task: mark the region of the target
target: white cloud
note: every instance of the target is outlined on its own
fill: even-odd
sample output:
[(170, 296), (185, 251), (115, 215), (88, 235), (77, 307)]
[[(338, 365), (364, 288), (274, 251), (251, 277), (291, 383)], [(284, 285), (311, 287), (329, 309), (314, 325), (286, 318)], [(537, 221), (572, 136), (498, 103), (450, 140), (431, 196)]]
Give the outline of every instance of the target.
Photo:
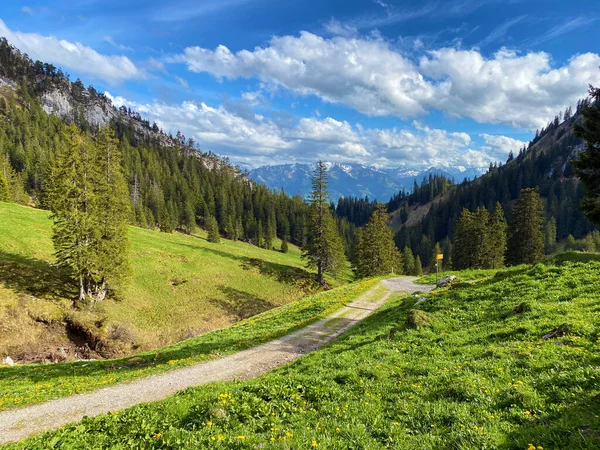
[(516, 155), (520, 149), (524, 147), (527, 143), (507, 136), (497, 135), (481, 134), (480, 136), (484, 139), (485, 143), (483, 150), (488, 154), (500, 161), (505, 161), (508, 155), (511, 151)]
[(32, 16), (35, 15), (35, 11), (31, 7), (27, 6), (23, 6), (21, 9), (22, 12), (24, 13)]
[(146, 73), (140, 69), (127, 57), (118, 55), (103, 55), (80, 43), (60, 40), (52, 36), (44, 36), (33, 33), (12, 32), (0, 18), (0, 36), (4, 36), (10, 43), (34, 59), (38, 59), (68, 68), (82, 74), (89, 74), (113, 84), (119, 83), (129, 79), (142, 79), (146, 77)]
[[(299, 36), (273, 37), (267, 46), (232, 53), (227, 47), (220, 45), (214, 50), (191, 46), (168, 61), (185, 63), (191, 71), (209, 73), (220, 79), (255, 78), (303, 96), (314, 95), (327, 102), (344, 104), (364, 114), (375, 116), (417, 117), (431, 110), (440, 110), (452, 116), (467, 117), (480, 122), (508, 124), (519, 128), (532, 129), (543, 126), (558, 112), (586, 95), (588, 84), (599, 81), (600, 55), (592, 53), (577, 55), (561, 66), (553, 68), (550, 54), (539, 52), (520, 54), (503, 48), (488, 59), (477, 50), (462, 50), (454, 48), (443, 48), (431, 51), (416, 64), (379, 37), (361, 38), (338, 35), (327, 39), (308, 32), (301, 32)], [(340, 23), (330, 22), (332, 30), (341, 27)]]
[(237, 112), (243, 108), (213, 107), (203, 103), (186, 102), (176, 105), (169, 105), (159, 102), (140, 104), (106, 94), (116, 107), (125, 104), (157, 124), (167, 132), (175, 133), (179, 130), (199, 143), (204, 150), (226, 155), (254, 166), (294, 162), (313, 162), (319, 158), (339, 162), (356, 162), (383, 167), (409, 166), (413, 168), (460, 166), (485, 168), (492, 162), (505, 159), (510, 149), (518, 150), (522, 142), (501, 136), (483, 135), (486, 145), (476, 146), (468, 134), (431, 128), (415, 121), (410, 127), (385, 129), (364, 127), (359, 124), (355, 125), (329, 117), (323, 118), (292, 118), (287, 121), (278, 121), (247, 110), (242, 115)]

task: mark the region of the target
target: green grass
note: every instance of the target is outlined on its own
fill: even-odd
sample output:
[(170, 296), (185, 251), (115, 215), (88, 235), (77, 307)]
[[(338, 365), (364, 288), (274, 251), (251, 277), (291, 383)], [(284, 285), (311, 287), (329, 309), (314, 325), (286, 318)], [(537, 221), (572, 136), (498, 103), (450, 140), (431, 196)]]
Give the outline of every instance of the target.
[(170, 370), (223, 356), (270, 341), (290, 333), (330, 314), (375, 285), (380, 280), (372, 279), (347, 285), (307, 297), (301, 300), (241, 321), (229, 327), (204, 334), (167, 347), (126, 358), (116, 359), (49, 364), (36, 364), (0, 367), (0, 410), (16, 406), (21, 406), (84, 392), (88, 392), (116, 383)]
[(0, 334), (0, 355), (10, 354), (14, 357), (33, 349), (44, 350), (43, 345), (58, 347), (70, 345), (62, 326), (62, 336), (56, 333), (66, 318), (82, 324), (93, 334), (110, 343), (116, 343), (108, 354), (114, 356), (161, 347), (235, 322), (270, 309), (296, 301), (319, 290), (312, 273), (305, 270), (298, 248), (291, 245), (289, 254), (262, 249), (244, 243), (224, 240), (219, 245), (207, 242), (203, 230), (192, 236), (175, 233), (171, 234), (131, 227), (133, 276), (120, 301), (109, 299), (101, 303), (91, 312), (72, 311), (69, 300), (75, 295), (62, 275), (52, 264), (54, 260), (51, 238), (51, 223), (46, 212), (14, 204), (0, 203), (0, 322), (8, 325)]
[[(427, 295), (427, 301), (414, 307), (415, 297), (396, 296), (390, 303), (326, 347), (270, 373), (250, 381), (217, 383), (187, 390), (161, 402), (142, 405), (117, 413), (102, 415), (14, 445), (9, 448), (88, 448), (212, 448), (235, 449), (277, 448), (372, 449), (529, 449), (595, 449), (600, 447), (600, 356), (600, 262), (519, 268), (451, 290), (439, 290)], [(543, 335), (565, 323), (566, 335), (543, 341)], [(421, 309), (416, 322), (413, 328), (405, 324), (410, 309)]]

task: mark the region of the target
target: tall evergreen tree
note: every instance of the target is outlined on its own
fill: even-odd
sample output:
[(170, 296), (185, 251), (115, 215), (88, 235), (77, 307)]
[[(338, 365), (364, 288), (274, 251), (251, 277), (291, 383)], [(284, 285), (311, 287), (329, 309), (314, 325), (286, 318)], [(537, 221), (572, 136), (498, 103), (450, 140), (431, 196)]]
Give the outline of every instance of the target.
[(376, 209), (372, 214), (370, 220), (360, 234), (359, 242), (357, 247), (356, 264), (356, 272), (359, 277), (369, 277), (394, 273), (402, 273), (403, 269), (402, 257), (398, 249), (395, 244), (393, 232), (389, 227), (389, 220), (385, 205), (379, 204)]
[(209, 216), (207, 220), (207, 228), (208, 234), (207, 238), (208, 242), (216, 243), (220, 243), (220, 237), (218, 224), (217, 219), (213, 216)]
[(557, 233), (556, 224), (556, 220), (553, 216), (546, 222), (545, 229), (544, 238), (544, 242), (545, 252), (548, 254), (552, 253), (556, 248), (556, 239)]
[(404, 268), (403, 273), (408, 275), (413, 274), (415, 267), (415, 259), (412, 251), (409, 246), (405, 246), (403, 250), (403, 266)]
[(108, 126), (99, 131), (96, 144), (94, 187), (95, 194), (93, 225), (95, 236), (95, 266), (96, 276), (100, 291), (96, 295), (96, 301), (103, 297), (109, 288), (114, 292), (120, 289), (131, 270), (129, 259), (128, 221), (130, 214), (129, 194), (122, 169), (121, 156), (118, 146), (118, 140), (114, 138), (113, 132)]
[(303, 249), (302, 256), (307, 262), (308, 268), (317, 268), (317, 282), (324, 286), (324, 273), (330, 273), (338, 276), (344, 268), (346, 263), (343, 243), (338, 233), (337, 226), (331, 214), (328, 202), (329, 196), (328, 192), (327, 169), (323, 162), (319, 160), (313, 173), (312, 186), (308, 236), (306, 244)]
[(578, 160), (572, 162), (576, 173), (584, 187), (584, 198), (581, 204), (581, 208), (589, 220), (597, 225), (600, 225), (600, 88), (590, 87), (590, 94), (592, 101), (583, 111), (584, 120), (582, 125), (575, 124), (575, 133), (586, 141), (586, 149), (579, 154)]
[(5, 202), (9, 202), (11, 201), (11, 197), (8, 182), (1, 170), (0, 172), (0, 201)]
[(487, 255), (486, 268), (500, 268), (505, 266), (505, 256), (507, 245), (507, 224), (504, 216), (504, 212), (501, 204), (497, 201), (494, 211), (490, 216), (487, 234)]
[(127, 225), (129, 214), (129, 201), (121, 164), (121, 156), (115, 141), (108, 129), (100, 130), (96, 142), (80, 132), (73, 124), (66, 129), (66, 145), (60, 147), (56, 154), (47, 188), (47, 196), (54, 222), (52, 235), (58, 265), (70, 271), (77, 280), (79, 287), (79, 301), (101, 301), (109, 290), (114, 291), (120, 287), (129, 271)]
[(413, 270), (412, 275), (417, 276), (419, 276), (423, 275), (423, 269), (420, 256), (418, 254), (415, 259), (414, 266)]
[(529, 188), (521, 190), (521, 196), (515, 203), (512, 215), (512, 221), (509, 229), (507, 255), (507, 262), (512, 265), (523, 264), (533, 264), (542, 260), (544, 256), (544, 242), (543, 225), (544, 221), (543, 210), (543, 205), (537, 188)]

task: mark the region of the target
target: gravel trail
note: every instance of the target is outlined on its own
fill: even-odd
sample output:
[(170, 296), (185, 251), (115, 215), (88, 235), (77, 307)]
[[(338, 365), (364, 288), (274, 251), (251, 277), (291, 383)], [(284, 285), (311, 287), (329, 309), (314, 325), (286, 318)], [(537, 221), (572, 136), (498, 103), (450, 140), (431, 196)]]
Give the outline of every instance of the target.
[(384, 280), (377, 286), (368, 291), (355, 301), (343, 307), (326, 318), (281, 338), (253, 348), (219, 359), (116, 385), (86, 394), (81, 394), (50, 401), (42, 404), (0, 412), (0, 444), (18, 441), (34, 434), (58, 428), (66, 424), (80, 420), (85, 416), (91, 417), (104, 413), (123, 409), (142, 403), (160, 400), (186, 388), (211, 382), (253, 378), (291, 361), (324, 345), (338, 336), (382, 306), (393, 292), (410, 292), (431, 290), (433, 286), (415, 284), (410, 276)]

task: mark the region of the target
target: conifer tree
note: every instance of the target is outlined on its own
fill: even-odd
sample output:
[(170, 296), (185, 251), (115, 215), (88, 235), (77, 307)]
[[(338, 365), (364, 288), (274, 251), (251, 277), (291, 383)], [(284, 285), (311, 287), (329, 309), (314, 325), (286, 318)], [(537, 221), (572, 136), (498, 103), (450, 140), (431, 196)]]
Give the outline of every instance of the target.
[(454, 239), (452, 259), (454, 268), (460, 270), (472, 267), (474, 263), (474, 257), (473, 253), (474, 249), (473, 241), (474, 225), (473, 213), (471, 213), (468, 209), (464, 208), (457, 223)]
[(501, 204), (497, 201), (494, 211), (491, 215), (489, 221), (487, 235), (487, 260), (484, 268), (499, 268), (504, 267), (507, 244), (507, 224), (504, 216), (504, 212)]
[(95, 302), (103, 299), (109, 290), (114, 291), (120, 288), (129, 271), (127, 224), (129, 213), (128, 193), (121, 167), (121, 156), (115, 141), (108, 129), (100, 130), (96, 143), (83, 134), (73, 124), (66, 129), (66, 140), (68, 144), (57, 149), (47, 188), (47, 196), (54, 223), (52, 236), (58, 265), (68, 270), (79, 283), (79, 302), (90, 301)]
[(160, 209), (159, 216), (159, 231), (166, 233), (172, 233), (173, 231), (172, 220), (167, 205), (163, 205)]
[(403, 269), (402, 265), (402, 257), (398, 249), (395, 244), (393, 232), (389, 227), (389, 221), (385, 206), (380, 203), (372, 214), (370, 220), (360, 234), (356, 258), (356, 272), (359, 277), (369, 277), (394, 273), (401, 273)]
[(343, 243), (338, 233), (337, 225), (331, 214), (328, 202), (329, 196), (327, 189), (328, 185), (327, 178), (327, 168), (323, 162), (319, 161), (313, 173), (309, 223), (307, 242), (303, 249), (302, 257), (307, 260), (307, 267), (317, 269), (317, 282), (324, 286), (324, 273), (330, 273), (337, 277), (344, 268), (346, 263)]
[(416, 276), (420, 276), (423, 275), (423, 269), (420, 256), (418, 254), (415, 259), (415, 261), (413, 270), (412, 275)]
[(2, 172), (1, 170), (0, 172), (0, 201), (3, 202), (10, 202), (11, 200), (10, 192), (8, 183), (6, 178)]
[(220, 243), (220, 237), (218, 224), (217, 219), (213, 216), (209, 216), (207, 220), (207, 228), (208, 234), (207, 238), (208, 242), (216, 243)]
[(415, 269), (415, 259), (412, 251), (409, 246), (405, 246), (403, 252), (403, 265), (404, 269), (402, 273), (412, 275)]
[(286, 239), (287, 238), (283, 238), (281, 242), (281, 252), (284, 253), (288, 253), (289, 249), (288, 243)]
[(556, 224), (556, 220), (553, 216), (546, 222), (545, 229), (544, 237), (545, 243), (544, 245), (546, 253), (549, 254), (555, 251), (556, 247), (556, 239), (557, 233)]
[(575, 133), (586, 141), (586, 149), (579, 154), (578, 160), (572, 162), (576, 173), (584, 187), (584, 198), (581, 204), (581, 208), (589, 220), (597, 225), (600, 225), (600, 147), (598, 144), (600, 141), (600, 88), (590, 87), (590, 94), (592, 102), (585, 107), (583, 111), (584, 120), (582, 125), (575, 124)]
[(101, 300), (109, 288), (114, 292), (119, 291), (131, 270), (129, 258), (128, 221), (130, 214), (129, 194), (121, 164), (121, 156), (118, 146), (118, 142), (110, 128), (106, 127), (100, 130), (97, 137), (95, 161), (94, 188), (95, 194), (93, 225), (95, 236), (94, 243), (96, 280), (101, 291), (96, 294), (96, 301)]
[(510, 265), (526, 264), (534, 264), (542, 260), (544, 256), (543, 211), (543, 205), (537, 188), (530, 188), (521, 190), (521, 196), (515, 203), (508, 237), (507, 260)]

